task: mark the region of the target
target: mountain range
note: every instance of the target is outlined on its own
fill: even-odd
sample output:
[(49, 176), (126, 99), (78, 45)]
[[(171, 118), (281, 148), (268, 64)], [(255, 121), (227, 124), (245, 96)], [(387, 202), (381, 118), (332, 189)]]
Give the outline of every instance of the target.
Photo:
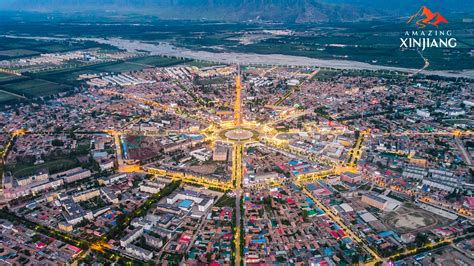
[(409, 15), (418, 10), (420, 6), (425, 5), (437, 10), (443, 10), (447, 12), (474, 11), (474, 1), (456, 0), (431, 1), (413, 0), (394, 1), (378, 0), (0, 0), (0, 9), (5, 10), (37, 11), (86, 12), (92, 11), (101, 12), (105, 11), (112, 12), (137, 12), (149, 15), (153, 15), (165, 19), (202, 19), (236, 21), (247, 21), (251, 20), (304, 23), (309, 22), (344, 21), (354, 21), (373, 17), (388, 16)]

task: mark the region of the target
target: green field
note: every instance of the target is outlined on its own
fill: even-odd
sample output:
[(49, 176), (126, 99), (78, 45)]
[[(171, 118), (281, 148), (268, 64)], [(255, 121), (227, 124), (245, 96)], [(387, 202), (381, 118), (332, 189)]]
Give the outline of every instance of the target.
[[(96, 48), (115, 50), (118, 50), (112, 46), (100, 44), (90, 41), (69, 40), (65, 41), (61, 40), (41, 40), (22, 38), (14, 38), (0, 37), (0, 56), (4, 56), (8, 56), (16, 50), (17, 51), (25, 53), (29, 53), (33, 52), (38, 53), (63, 52), (83, 49)], [(6, 55), (2, 54), (1, 50), (2, 52), (9, 51)]]
[(156, 56), (151, 56), (145, 57), (136, 58), (113, 64), (110, 64), (106, 66), (99, 66), (94, 69), (106, 72), (113, 72), (117, 73), (133, 71), (137, 71), (145, 68), (156, 67), (163, 67), (175, 65), (187, 62), (190, 60), (185, 60)]
[(141, 64), (146, 65), (152, 67), (164, 67), (188, 62), (191, 60), (184, 60), (173, 58), (164, 57), (158, 56), (150, 56), (146, 57), (136, 58), (129, 60), (126, 61), (130, 63)]
[[(126, 61), (110, 62), (82, 65), (76, 66), (72, 65), (68, 67), (36, 73), (25, 73), (23, 77), (19, 77), (11, 75), (0, 73), (0, 89), (9, 92), (31, 98), (50, 95), (69, 90), (74, 87), (80, 85), (83, 81), (77, 80), (80, 74), (112, 73), (116, 73), (136, 71), (146, 68), (157, 67), (163, 67), (190, 62), (190, 60), (185, 60), (155, 56), (146, 57), (134, 58)], [(5, 104), (18, 99), (13, 96), (3, 93), (0, 96), (0, 104)]]
[(22, 77), (17, 76), (4, 73), (0, 73), (0, 83), (9, 81), (19, 79)]
[(193, 61), (189, 61), (184, 64), (191, 66), (195, 66), (199, 68), (209, 67), (218, 65), (219, 64), (208, 62), (202, 61), (198, 61), (194, 60)]
[(106, 72), (112, 72), (117, 73), (122, 72), (137, 71), (145, 68), (156, 67), (163, 67), (183, 63), (188, 61), (178, 59), (155, 56), (151, 56), (149, 57), (143, 57), (131, 59), (127, 61), (117, 62), (110, 62), (93, 64), (55, 70), (41, 72), (39, 73), (29, 73), (28, 75), (32, 77), (73, 86), (77, 86), (81, 84), (81, 81), (76, 80), (80, 74), (90, 74)]
[(112, 72), (117, 73), (133, 71), (141, 70), (142, 69), (147, 67), (149, 66), (146, 66), (138, 64), (133, 64), (125, 62), (121, 62), (123, 63), (119, 63), (111, 65), (104, 66), (95, 68), (97, 71), (102, 72)]
[(23, 49), (12, 49), (8, 50), (0, 50), (0, 56), (13, 57), (21, 57), (35, 55), (40, 53), (38, 52), (33, 50)]
[(78, 165), (74, 162), (74, 161), (66, 159), (59, 159), (61, 160), (57, 160), (44, 163), (39, 165), (27, 166), (15, 166), (15, 167), (12, 171), (14, 176), (17, 177), (28, 176), (32, 175), (41, 170), (45, 169), (49, 171), (49, 173), (54, 173), (62, 171), (66, 169), (72, 168)]
[(0, 104), (3, 104), (13, 102), (17, 100), (19, 100), (19, 98), (7, 93), (1, 92), (0, 90)]
[(66, 85), (56, 83), (43, 80), (34, 79), (30, 80), (16, 82), (13, 82), (6, 84), (0, 86), (0, 89), (3, 90), (30, 98), (49, 95), (64, 91), (66, 91), (71, 88)]

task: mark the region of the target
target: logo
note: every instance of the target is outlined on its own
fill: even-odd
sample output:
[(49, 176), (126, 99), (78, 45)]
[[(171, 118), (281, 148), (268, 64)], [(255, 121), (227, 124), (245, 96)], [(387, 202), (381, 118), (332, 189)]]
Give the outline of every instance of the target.
[(424, 28), (429, 24), (438, 28), (439, 24), (442, 23), (448, 24), (448, 21), (438, 12), (433, 13), (432, 11), (425, 6), (422, 6), (415, 14), (411, 16), (407, 22), (407, 24), (413, 23), (413, 22), (420, 28)]
[[(422, 6), (416, 13), (409, 18), (406, 24), (413, 24), (417, 25), (417, 30), (407, 30), (402, 34), (403, 36), (400, 40), (400, 48), (404, 49), (407, 48), (414, 48), (423, 51), (427, 48), (455, 48), (457, 45), (457, 41), (453, 34), (452, 30), (446, 29), (438, 30), (439, 24), (449, 24), (448, 20), (438, 12), (433, 12), (425, 6)], [(431, 25), (432, 29), (427, 28), (427, 25)]]

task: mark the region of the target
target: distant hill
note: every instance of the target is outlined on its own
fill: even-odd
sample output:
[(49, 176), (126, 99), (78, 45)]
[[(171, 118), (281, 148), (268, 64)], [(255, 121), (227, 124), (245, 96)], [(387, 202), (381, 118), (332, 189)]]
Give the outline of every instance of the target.
[(98, 11), (139, 12), (149, 15), (154, 15), (166, 19), (205, 19), (234, 21), (265, 20), (284, 22), (295, 22), (299, 23), (312, 22), (341, 21), (354, 21), (376, 16), (391, 15), (407, 15), (414, 12), (424, 3), (434, 9), (456, 11), (474, 10), (474, 1), (456, 0), (431, 1), (409, 0), (398, 1), (376, 0), (0, 0), (0, 9), (39, 11), (72, 11), (76, 12), (87, 11)]

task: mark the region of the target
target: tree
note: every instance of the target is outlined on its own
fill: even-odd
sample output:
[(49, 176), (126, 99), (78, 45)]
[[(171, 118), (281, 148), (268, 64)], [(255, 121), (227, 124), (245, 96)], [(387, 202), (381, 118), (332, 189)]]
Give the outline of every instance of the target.
[(428, 237), (426, 234), (422, 233), (418, 233), (415, 238), (415, 242), (418, 247), (422, 247), (423, 246), (427, 243), (429, 242)]
[(64, 145), (64, 142), (58, 139), (53, 139), (55, 140), (52, 140), (51, 144), (56, 147), (59, 147)]

